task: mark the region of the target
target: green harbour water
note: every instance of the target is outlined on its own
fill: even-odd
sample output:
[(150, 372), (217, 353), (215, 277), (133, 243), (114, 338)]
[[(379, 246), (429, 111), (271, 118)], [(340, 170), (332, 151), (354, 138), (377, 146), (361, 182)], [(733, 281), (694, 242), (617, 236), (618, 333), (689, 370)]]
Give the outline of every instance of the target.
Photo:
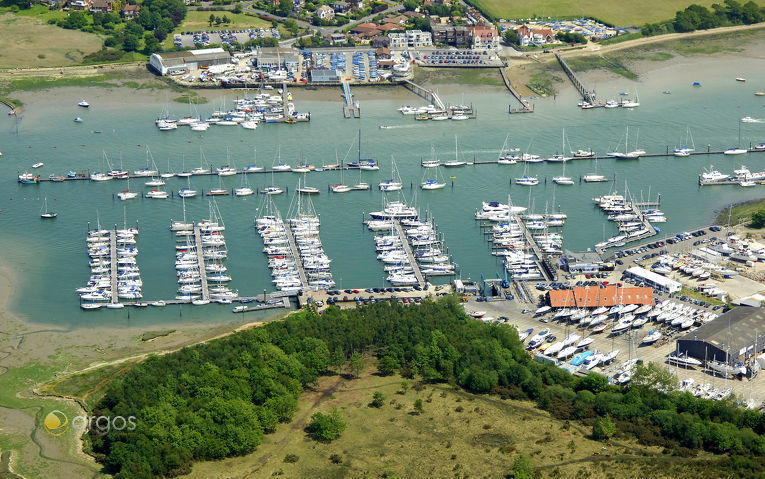
[[(0, 117), (0, 249), (3, 263), (11, 269), (17, 287), (10, 309), (24, 318), (65, 328), (126, 324), (143, 325), (232, 320), (231, 305), (188, 306), (163, 309), (121, 310), (80, 311), (75, 290), (88, 280), (85, 232), (99, 217), (103, 227), (123, 224), (123, 211), (129, 226), (139, 222), (138, 255), (145, 301), (174, 298), (177, 286), (173, 264), (175, 237), (168, 230), (169, 220), (182, 218), (181, 199), (120, 201), (112, 195), (126, 187), (124, 179), (98, 183), (87, 181), (19, 185), (15, 178), (40, 160), (46, 164), (36, 173), (66, 175), (67, 171), (103, 170), (101, 158), (104, 150), (116, 167), (132, 170), (145, 166), (147, 144), (160, 170), (180, 170), (183, 157), (188, 170), (200, 165), (200, 146), (214, 168), (227, 163), (227, 155), (239, 170), (253, 161), (253, 149), (257, 146), (257, 165), (270, 167), (279, 151), (282, 162), (296, 164), (301, 158), (316, 166), (335, 162), (335, 154), (355, 160), (358, 129), (363, 135), (362, 155), (381, 161), (381, 171), (360, 173), (373, 191), (330, 194), (327, 186), (340, 183), (340, 171), (308, 173), (306, 183), (323, 191), (311, 199), (322, 220), (321, 235), (338, 289), (384, 286), (383, 264), (376, 260), (372, 235), (360, 224), (367, 213), (381, 208), (382, 198), (376, 183), (390, 178), (391, 157), (396, 159), (409, 201), (414, 196), (422, 214), (429, 210), (464, 278), (492, 277), (503, 268), (491, 254), (472, 213), (485, 201), (505, 201), (510, 193), (514, 203), (527, 206), (533, 201), (536, 213), (554, 205), (569, 215), (563, 231), (566, 249), (584, 250), (617, 232), (590, 200), (626, 184), (636, 198), (661, 195), (661, 208), (670, 220), (659, 226), (663, 233), (675, 233), (709, 223), (724, 205), (761, 196), (764, 186), (744, 188), (734, 185), (699, 188), (696, 177), (711, 164), (726, 174), (744, 164), (754, 171), (765, 170), (765, 152), (732, 157), (699, 155), (688, 158), (667, 157), (598, 161), (598, 173), (615, 178), (615, 182), (553, 187), (552, 177), (561, 174), (561, 163), (529, 164), (528, 171), (539, 176), (541, 184), (535, 187), (509, 186), (512, 178), (523, 175), (524, 165), (479, 165), (442, 170), (448, 182), (446, 189), (422, 192), (418, 186), (424, 172), (419, 161), (430, 156), (431, 144), (443, 162), (454, 158), (457, 134), (460, 154), (465, 161), (494, 161), (508, 133), (510, 146), (547, 157), (561, 150), (562, 127), (572, 149), (592, 149), (601, 155), (613, 148), (629, 126), (631, 150), (639, 130), (639, 147), (656, 154), (682, 144), (690, 127), (697, 151), (723, 150), (738, 143), (739, 121), (743, 116), (765, 117), (765, 100), (752, 92), (765, 89), (765, 60), (714, 59), (661, 68), (637, 82), (616, 79), (594, 85), (600, 97), (616, 99), (619, 92), (639, 93), (641, 106), (634, 110), (579, 110), (577, 93), (568, 86), (555, 98), (534, 100), (534, 114), (508, 115), (507, 108), (515, 100), (503, 89), (442, 87), (442, 98), (449, 103), (473, 103), (479, 118), (460, 122), (418, 122), (395, 111), (404, 104), (418, 105), (424, 102), (400, 88), (390, 94), (354, 89), (361, 104), (362, 119), (343, 119), (339, 94), (320, 97), (296, 88), (293, 93), (297, 110), (312, 112), (310, 124), (262, 124), (255, 131), (213, 126), (206, 132), (192, 132), (185, 126), (169, 132), (160, 132), (153, 123), (163, 104), (130, 89), (84, 89), (60, 95), (58, 90), (44, 91), (26, 110), (17, 126), (10, 117)], [(218, 198), (217, 202), (226, 226), (231, 286), (245, 296), (273, 290), (261, 241), (252, 227), (262, 196)], [(765, 141), (765, 123), (742, 123), (741, 145)], [(208, 198), (186, 200), (187, 219), (208, 218)], [(568, 161), (565, 174), (576, 179), (595, 170), (594, 160)], [(301, 175), (288, 172), (274, 174), (274, 184), (294, 190)], [(192, 188), (205, 191), (219, 186), (218, 176), (191, 177)], [(271, 184), (271, 174), (250, 174), (249, 185), (258, 189)], [(44, 222), (38, 217), (44, 196), (59, 218)], [(286, 215), (293, 196), (284, 194), (273, 198), (282, 215)], [(220, 99), (199, 106), (203, 118), (220, 106)], [(167, 179), (167, 191), (186, 187), (186, 178)], [(225, 177), (221, 183), (228, 189), (240, 186), (241, 176)], [(174, 117), (187, 114), (186, 105), (170, 103)], [(345, 184), (359, 182), (358, 170), (345, 172)], [(76, 106), (78, 93), (93, 105), (88, 111)], [(131, 189), (148, 191), (141, 180), (131, 180)], [(238, 92), (226, 91), (225, 96), (228, 108)], [(733, 81), (738, 76), (749, 78), (745, 84)], [(693, 81), (702, 81), (702, 88), (691, 87)], [(71, 121), (80, 115), (84, 123)]]

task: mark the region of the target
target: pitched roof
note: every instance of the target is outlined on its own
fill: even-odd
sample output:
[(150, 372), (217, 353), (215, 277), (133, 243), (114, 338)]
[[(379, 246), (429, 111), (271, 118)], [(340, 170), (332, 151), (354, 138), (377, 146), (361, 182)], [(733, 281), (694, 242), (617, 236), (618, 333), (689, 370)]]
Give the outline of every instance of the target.
[(653, 304), (654, 301), (652, 288), (648, 287), (632, 288), (619, 288), (615, 285), (608, 285), (602, 288), (590, 286), (588, 287), (575, 287), (570, 290), (554, 290), (549, 292), (550, 305), (553, 307), (566, 307), (591, 308), (604, 306), (609, 307), (619, 304), (633, 304), (644, 305)]

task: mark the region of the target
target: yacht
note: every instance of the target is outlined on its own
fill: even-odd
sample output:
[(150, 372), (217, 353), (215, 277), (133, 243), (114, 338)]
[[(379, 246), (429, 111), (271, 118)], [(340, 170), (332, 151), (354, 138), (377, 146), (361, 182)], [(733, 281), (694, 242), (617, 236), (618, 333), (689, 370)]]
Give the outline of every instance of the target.
[(739, 155), (744, 154), (748, 152), (748, 150), (740, 147), (732, 147), (722, 152), (726, 155)]
[(515, 183), (518, 185), (530, 186), (534, 186), (539, 184), (539, 179), (533, 176), (524, 175), (524, 176), (517, 178), (515, 178)]
[(90, 107), (90, 105), (87, 101), (83, 100), (79, 102), (77, 104), (79, 107), (88, 108)]
[(730, 176), (722, 173), (714, 169), (712, 164), (709, 169), (704, 171), (700, 176), (700, 182), (715, 182), (726, 181), (730, 179)]
[(44, 203), (41, 209), (40, 216), (43, 219), (52, 219), (57, 217), (57, 213), (54, 212), (48, 209), (47, 200), (47, 196), (46, 198), (45, 196)]

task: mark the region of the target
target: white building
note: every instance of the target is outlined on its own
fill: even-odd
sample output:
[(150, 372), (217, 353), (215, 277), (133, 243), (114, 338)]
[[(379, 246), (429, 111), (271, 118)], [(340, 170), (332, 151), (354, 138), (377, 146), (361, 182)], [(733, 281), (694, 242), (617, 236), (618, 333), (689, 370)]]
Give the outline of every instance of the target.
[(420, 30), (407, 30), (406, 33), (406, 37), (407, 43), (409, 47), (417, 48), (422, 47), (428, 47), (433, 45), (431, 32), (424, 32)]
[(392, 32), (388, 34), (389, 44), (389, 49), (397, 49), (406, 48), (408, 43), (407, 41), (407, 37), (406, 33), (400, 32)]
[(432, 46), (432, 36), (430, 32), (424, 32), (420, 30), (409, 30), (405, 32), (392, 32), (388, 34), (390, 49), (397, 49), (409, 47), (414, 48), (427, 47)]
[(646, 285), (658, 290), (673, 293), (680, 291), (682, 286), (679, 282), (670, 279), (659, 274), (645, 269), (641, 267), (636, 266), (630, 268), (625, 271), (626, 275), (641, 281)]

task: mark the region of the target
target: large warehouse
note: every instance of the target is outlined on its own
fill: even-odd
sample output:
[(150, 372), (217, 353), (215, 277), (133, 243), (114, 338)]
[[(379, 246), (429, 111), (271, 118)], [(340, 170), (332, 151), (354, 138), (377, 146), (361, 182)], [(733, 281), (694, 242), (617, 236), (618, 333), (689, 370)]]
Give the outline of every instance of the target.
[(661, 291), (665, 291), (669, 293), (679, 292), (682, 287), (681, 283), (670, 279), (666, 277), (638, 266), (629, 268), (625, 271), (625, 275), (636, 279), (643, 282), (645, 285), (650, 286)]
[(226, 51), (221, 48), (210, 48), (212, 49), (192, 50), (175, 52), (155, 53), (150, 56), (150, 65), (158, 74), (163, 75), (181, 74), (193, 70), (214, 65), (227, 64), (231, 63), (231, 55)]
[(765, 308), (755, 308), (740, 306), (705, 324), (677, 340), (677, 351), (702, 361), (707, 360), (714, 360), (726, 362), (733, 364), (747, 359), (758, 354), (765, 349)]

